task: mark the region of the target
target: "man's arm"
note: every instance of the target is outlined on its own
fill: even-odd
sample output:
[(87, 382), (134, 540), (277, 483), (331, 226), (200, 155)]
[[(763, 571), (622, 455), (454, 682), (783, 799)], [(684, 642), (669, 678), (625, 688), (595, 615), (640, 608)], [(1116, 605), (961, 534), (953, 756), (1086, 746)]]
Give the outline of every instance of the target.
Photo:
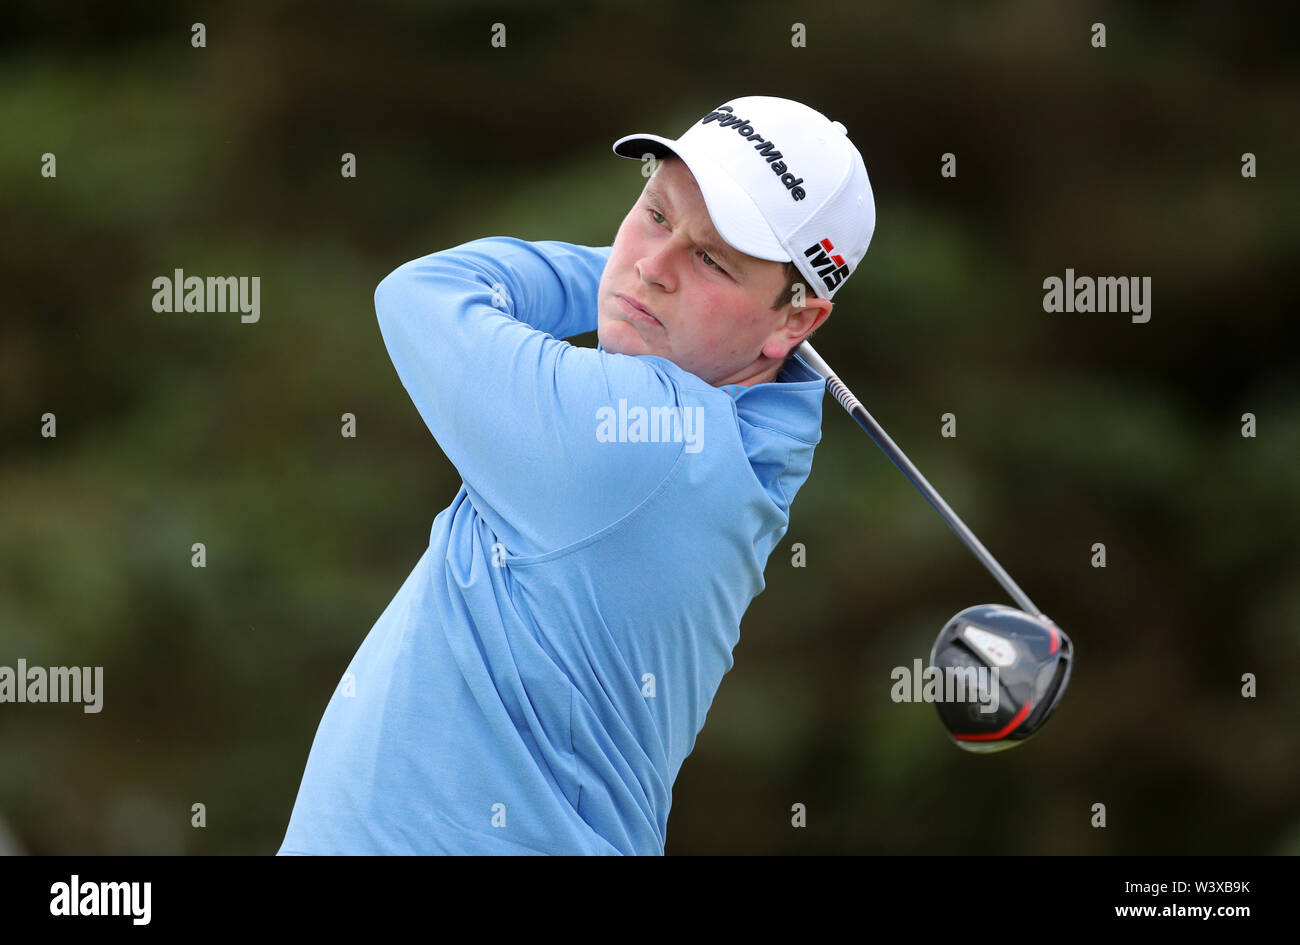
[(676, 404), (675, 387), (647, 360), (576, 347), (558, 339), (597, 328), (596, 293), (610, 250), (551, 241), (530, 243), (505, 236), (473, 241), (405, 263), (381, 281), (374, 296), (382, 335), (394, 366), (425, 423), (463, 479), (476, 508), (513, 554), (541, 554), (587, 537), (631, 511), (661, 483), (682, 450), (681, 444), (599, 442), (597, 436), (599, 409), (618, 409), (620, 397), (630, 406), (666, 406)]

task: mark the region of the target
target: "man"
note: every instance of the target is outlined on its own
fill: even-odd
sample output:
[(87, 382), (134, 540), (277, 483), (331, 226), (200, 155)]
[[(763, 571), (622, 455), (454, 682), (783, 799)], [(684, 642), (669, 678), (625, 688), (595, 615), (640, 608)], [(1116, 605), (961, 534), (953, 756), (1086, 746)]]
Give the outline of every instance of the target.
[[(662, 854), (673, 783), (729, 667), (745, 608), (762, 589), (765, 561), (788, 527), (790, 502), (808, 475), (820, 428), (824, 381), (791, 351), (831, 313), (831, 298), (864, 255), (874, 227), (874, 203), (863, 161), (840, 124), (797, 102), (748, 96), (718, 107), (676, 140), (638, 134), (614, 143), (617, 155), (662, 158), (610, 248), (488, 237), (406, 263), (381, 281), (375, 296), (380, 329), (395, 367), (427, 426), (464, 480), (456, 498), (433, 522), (429, 547), (360, 647), (321, 719), (280, 853)], [(598, 349), (574, 347), (561, 339), (597, 329)]]

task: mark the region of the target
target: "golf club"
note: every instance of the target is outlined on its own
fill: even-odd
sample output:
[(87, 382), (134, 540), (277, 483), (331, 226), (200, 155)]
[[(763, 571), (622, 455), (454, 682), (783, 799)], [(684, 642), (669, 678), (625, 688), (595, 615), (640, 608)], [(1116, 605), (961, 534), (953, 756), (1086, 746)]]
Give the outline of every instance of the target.
[(969, 751), (984, 752), (1001, 750), (1021, 743), (1041, 727), (1059, 703), (1069, 682), (1073, 661), (1073, 643), (1025, 594), (806, 340), (796, 352), (825, 379), (828, 390), (935, 509), (1019, 606), (1019, 610), (1001, 605), (981, 605), (965, 609), (951, 619), (938, 636), (931, 653), (931, 665), (943, 671), (969, 672), (979, 667), (997, 670), (1001, 689), (996, 713), (982, 713), (977, 703), (938, 703), (939, 716), (956, 744)]

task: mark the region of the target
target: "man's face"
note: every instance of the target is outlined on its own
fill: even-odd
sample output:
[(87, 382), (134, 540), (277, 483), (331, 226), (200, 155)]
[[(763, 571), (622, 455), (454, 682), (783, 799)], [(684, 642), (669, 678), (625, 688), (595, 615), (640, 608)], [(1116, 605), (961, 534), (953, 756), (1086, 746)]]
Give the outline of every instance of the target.
[[(613, 353), (662, 356), (714, 386), (733, 383), (755, 384), (771, 379), (798, 336), (805, 334), (823, 307), (771, 310), (771, 304), (785, 285), (784, 264), (749, 256), (728, 246), (715, 231), (695, 178), (681, 159), (671, 156), (660, 161), (642, 194), (620, 226), (598, 290), (598, 334), (603, 350)], [(650, 311), (652, 319), (630, 311), (634, 301)], [(828, 310), (831, 303), (809, 298)], [(793, 311), (796, 325), (787, 321)]]

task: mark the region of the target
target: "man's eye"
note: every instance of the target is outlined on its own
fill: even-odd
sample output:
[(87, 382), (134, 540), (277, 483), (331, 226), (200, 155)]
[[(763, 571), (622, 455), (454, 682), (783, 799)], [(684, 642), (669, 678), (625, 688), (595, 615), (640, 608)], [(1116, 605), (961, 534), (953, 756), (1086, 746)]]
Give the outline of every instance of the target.
[[(726, 271), (704, 251), (702, 250), (696, 252), (706, 261), (706, 265), (726, 275)], [(653, 208), (648, 208), (653, 220), (657, 224), (667, 223), (666, 218), (658, 211)]]

